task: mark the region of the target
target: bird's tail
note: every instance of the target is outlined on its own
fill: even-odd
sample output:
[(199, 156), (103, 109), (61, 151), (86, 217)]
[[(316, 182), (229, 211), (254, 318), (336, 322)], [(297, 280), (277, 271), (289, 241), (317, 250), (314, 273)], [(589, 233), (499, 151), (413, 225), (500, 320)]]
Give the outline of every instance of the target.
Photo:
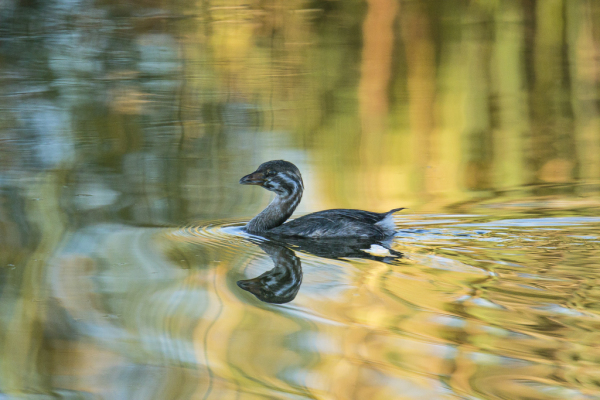
[(385, 215), (389, 215), (402, 210), (407, 209), (403, 207), (401, 208), (396, 208), (389, 211), (385, 213)]

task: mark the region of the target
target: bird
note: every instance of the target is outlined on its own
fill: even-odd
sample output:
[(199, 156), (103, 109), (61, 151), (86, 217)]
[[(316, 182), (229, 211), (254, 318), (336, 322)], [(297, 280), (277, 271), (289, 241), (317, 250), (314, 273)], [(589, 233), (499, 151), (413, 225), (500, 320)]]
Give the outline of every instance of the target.
[(319, 239), (330, 238), (354, 238), (379, 240), (391, 237), (396, 232), (393, 217), (394, 213), (405, 208), (396, 208), (387, 212), (381, 213), (352, 209), (334, 209), (321, 211), (305, 215), (286, 222), (291, 216), (300, 202), (304, 191), (304, 185), (300, 171), (293, 163), (282, 160), (273, 160), (261, 164), (257, 170), (241, 178), (239, 183), (246, 185), (257, 185), (277, 194), (272, 202), (261, 212), (247, 223), (244, 228), (247, 233), (255, 235), (275, 237), (289, 237)]

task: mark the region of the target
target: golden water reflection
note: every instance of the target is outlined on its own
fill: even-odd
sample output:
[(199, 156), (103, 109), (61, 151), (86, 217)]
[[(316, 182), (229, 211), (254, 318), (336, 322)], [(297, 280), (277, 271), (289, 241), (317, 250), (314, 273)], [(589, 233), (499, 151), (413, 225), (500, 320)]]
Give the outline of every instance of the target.
[[(78, 254), (64, 253), (51, 262), (48, 297), (37, 301), (45, 304), (48, 321), (43, 345), (50, 364), (59, 367), (52, 384), (63, 389), (95, 393), (107, 398), (126, 390), (119, 398), (248, 398), (273, 396), (277, 398), (393, 398), (404, 392), (410, 398), (458, 398), (465, 395), (480, 398), (594, 398), (597, 394), (598, 295), (595, 283), (600, 240), (597, 217), (547, 217), (499, 219), (442, 214), (398, 218), (403, 227), (391, 246), (404, 257), (382, 260), (355, 257), (327, 259), (299, 250), (294, 254), (302, 263), (302, 285), (292, 301), (284, 305), (265, 304), (235, 285), (239, 279), (252, 278), (273, 268), (273, 248), (265, 250), (219, 225), (178, 230), (148, 229), (107, 226), (83, 232), (66, 247)], [(83, 242), (95, 242), (84, 255)]]

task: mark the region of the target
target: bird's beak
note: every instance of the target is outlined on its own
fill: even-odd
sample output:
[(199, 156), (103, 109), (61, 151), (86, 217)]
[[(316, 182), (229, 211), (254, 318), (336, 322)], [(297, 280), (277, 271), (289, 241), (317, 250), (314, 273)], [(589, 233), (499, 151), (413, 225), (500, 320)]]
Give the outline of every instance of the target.
[(257, 185), (261, 186), (264, 182), (264, 177), (263, 173), (259, 172), (254, 172), (241, 178), (239, 182), (240, 184), (249, 185)]
[(258, 278), (244, 280), (240, 280), (236, 282), (239, 287), (255, 295), (256, 295), (260, 294), (260, 290), (262, 286), (259, 277), (257, 277)]

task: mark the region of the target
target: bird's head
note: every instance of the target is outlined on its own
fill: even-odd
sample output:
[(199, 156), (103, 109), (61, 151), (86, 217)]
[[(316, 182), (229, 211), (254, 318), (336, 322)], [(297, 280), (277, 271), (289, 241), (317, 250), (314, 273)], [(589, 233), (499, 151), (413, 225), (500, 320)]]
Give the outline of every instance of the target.
[(256, 171), (241, 178), (238, 183), (248, 185), (258, 185), (281, 196), (287, 196), (303, 190), (303, 182), (300, 172), (296, 166), (288, 161), (280, 160), (273, 160), (261, 164)]

